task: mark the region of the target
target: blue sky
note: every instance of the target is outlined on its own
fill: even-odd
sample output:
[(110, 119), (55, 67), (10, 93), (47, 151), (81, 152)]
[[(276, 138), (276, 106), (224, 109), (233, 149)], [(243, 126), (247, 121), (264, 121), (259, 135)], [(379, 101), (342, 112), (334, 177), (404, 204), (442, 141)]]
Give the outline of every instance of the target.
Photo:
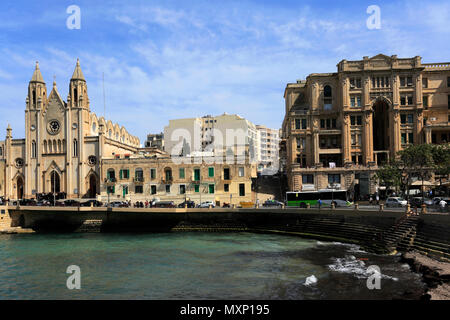
[[(214, 1), (95, 1), (65, 0), (53, 1), (12, 1), (2, 0), (0, 9), (0, 137), (4, 137), (8, 123), (12, 125), (14, 138), (24, 138), (24, 112), (27, 87), (37, 59), (48, 88), (52, 85), (54, 74), (60, 95), (66, 100), (70, 78), (78, 56), (87, 82), (91, 108), (99, 116), (103, 115), (102, 73), (105, 73), (106, 118), (125, 126), (130, 133), (139, 137), (143, 143), (147, 133), (160, 132), (170, 119), (201, 116), (208, 114), (236, 113), (256, 123), (279, 129), (284, 115), (284, 103), (283, 94), (286, 84), (301, 79), (314, 72), (335, 72), (337, 63), (342, 59), (353, 60), (382, 53), (402, 57), (422, 56), (424, 62), (446, 62), (450, 60), (450, 27), (450, 3), (446, 1), (318, 1)], [(81, 30), (70, 30), (66, 27), (67, 7), (74, 4), (81, 8)], [(367, 15), (366, 10), (369, 5), (378, 5), (381, 10), (381, 29), (369, 30), (366, 26)]]

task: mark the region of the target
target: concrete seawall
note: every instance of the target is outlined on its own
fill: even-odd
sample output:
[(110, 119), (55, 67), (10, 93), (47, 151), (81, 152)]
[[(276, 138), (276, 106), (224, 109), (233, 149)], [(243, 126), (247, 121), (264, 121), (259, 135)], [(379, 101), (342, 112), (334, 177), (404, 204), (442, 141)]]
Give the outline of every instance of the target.
[(405, 217), (404, 212), (384, 211), (357, 211), (350, 209), (329, 210), (305, 209), (231, 209), (226, 208), (209, 209), (121, 208), (89, 207), (10, 207), (6, 209), (10, 218), (11, 227), (31, 228), (37, 232), (70, 232), (92, 230), (107, 232), (162, 232), (185, 231), (243, 231), (287, 234), (318, 239), (359, 244), (368, 250), (381, 253), (388, 253), (396, 250), (403, 251), (416, 250), (420, 252), (446, 261), (450, 260), (450, 215), (434, 214), (423, 214), (418, 217)]

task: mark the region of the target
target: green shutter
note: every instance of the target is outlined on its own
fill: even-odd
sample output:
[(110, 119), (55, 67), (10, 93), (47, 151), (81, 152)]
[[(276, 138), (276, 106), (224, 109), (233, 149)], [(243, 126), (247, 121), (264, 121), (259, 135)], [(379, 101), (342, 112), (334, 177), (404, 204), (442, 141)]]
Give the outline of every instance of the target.
[(195, 181), (199, 181), (200, 179), (200, 169), (195, 169), (194, 172), (194, 179)]
[(179, 171), (179, 177), (180, 179), (184, 179), (185, 177), (185, 172), (184, 168), (180, 168)]
[(194, 188), (195, 192), (198, 193), (199, 191), (199, 185), (195, 185)]
[(209, 186), (209, 193), (213, 194), (214, 192), (214, 186), (215, 185), (211, 184)]
[(211, 167), (208, 169), (208, 173), (209, 177), (214, 177), (214, 169), (215, 168)]
[(122, 178), (123, 180), (123, 170), (121, 169), (119, 175), (121, 180)]

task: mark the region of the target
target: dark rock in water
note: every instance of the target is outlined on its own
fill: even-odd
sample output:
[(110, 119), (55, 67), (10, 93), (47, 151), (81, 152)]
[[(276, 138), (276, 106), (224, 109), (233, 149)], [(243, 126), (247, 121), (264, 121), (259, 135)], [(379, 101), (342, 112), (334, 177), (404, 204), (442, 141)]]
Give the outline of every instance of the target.
[(422, 274), (423, 280), (426, 284), (428, 288), (427, 292), (422, 297), (423, 300), (450, 300), (450, 263), (435, 260), (414, 251), (402, 253), (401, 260), (411, 266), (412, 271)]

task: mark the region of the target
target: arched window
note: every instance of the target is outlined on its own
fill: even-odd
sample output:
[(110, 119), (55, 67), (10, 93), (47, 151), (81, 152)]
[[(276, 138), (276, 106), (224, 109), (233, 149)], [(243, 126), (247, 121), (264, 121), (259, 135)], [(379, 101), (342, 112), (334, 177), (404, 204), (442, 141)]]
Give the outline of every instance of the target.
[(77, 88), (74, 88), (74, 102), (77, 103), (78, 101), (78, 93)]
[(31, 146), (31, 156), (32, 158), (36, 158), (36, 152), (37, 154), (36, 150), (37, 152), (36, 147), (36, 143), (33, 139)]
[(119, 138), (119, 133), (116, 133), (116, 136), (115, 138), (118, 142)]
[(52, 153), (52, 144), (51, 140), (48, 140), (48, 153)]
[(33, 105), (37, 104), (36, 103), (36, 92), (34, 89), (32, 92)]
[(92, 130), (93, 134), (96, 134), (96, 127), (97, 127), (95, 122), (93, 122), (92, 126)]
[(73, 142), (73, 157), (77, 157), (78, 155), (78, 143), (77, 139), (74, 139)]
[(56, 140), (53, 140), (53, 153), (57, 153), (58, 152), (57, 147), (57, 145)]
[(168, 182), (172, 180), (172, 169), (170, 168), (165, 168), (164, 170), (165, 174), (165, 178), (166, 182)]
[(115, 170), (111, 168), (107, 170), (107, 179), (112, 182), (115, 182)]
[(62, 141), (62, 152), (65, 153), (66, 151), (66, 141), (64, 138)]
[(108, 135), (109, 133), (109, 138), (112, 138), (112, 131), (110, 128)]
[(324, 88), (324, 95), (323, 93), (324, 101), (324, 110), (331, 110), (332, 108), (332, 90), (331, 86), (327, 85)]
[(47, 147), (47, 142), (48, 141), (44, 140), (44, 153), (47, 153), (48, 152)]
[(0, 156), (4, 155), (3, 154), (3, 149), (0, 145)]

